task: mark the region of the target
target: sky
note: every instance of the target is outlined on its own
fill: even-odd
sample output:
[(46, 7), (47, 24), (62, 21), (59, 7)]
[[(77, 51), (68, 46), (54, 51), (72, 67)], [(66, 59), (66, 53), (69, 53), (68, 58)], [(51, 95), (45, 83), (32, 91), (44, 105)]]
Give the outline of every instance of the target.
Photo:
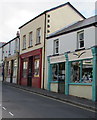
[(67, 2), (69, 2), (81, 13), (87, 18), (95, 15), (95, 9), (96, 11), (95, 3), (96, 5), (96, 0), (0, 0), (0, 42), (7, 42), (11, 40), (16, 37), (17, 30), (18, 32), (19, 30), (18, 28), (30, 20), (44, 11), (57, 6), (63, 4)]

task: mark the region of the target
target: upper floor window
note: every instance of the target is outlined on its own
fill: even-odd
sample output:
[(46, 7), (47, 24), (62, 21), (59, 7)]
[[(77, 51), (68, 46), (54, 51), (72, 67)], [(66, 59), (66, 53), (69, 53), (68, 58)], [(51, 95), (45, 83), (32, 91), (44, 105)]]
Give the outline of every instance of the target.
[(78, 46), (77, 44), (79, 50), (80, 47), (81, 48), (85, 47), (84, 46), (84, 31), (80, 31), (82, 32), (78, 32)]
[(23, 38), (23, 49), (26, 49), (26, 35), (24, 35)]
[(9, 55), (11, 55), (11, 41), (9, 44)]
[(58, 54), (59, 52), (59, 40), (57, 39), (58, 40), (54, 40), (54, 54)]
[(33, 32), (30, 32), (29, 35), (29, 47), (31, 47), (33, 43)]
[(36, 35), (37, 33), (36, 40), (36, 44), (39, 44), (41, 40), (41, 28), (39, 28), (38, 27), (37, 31)]

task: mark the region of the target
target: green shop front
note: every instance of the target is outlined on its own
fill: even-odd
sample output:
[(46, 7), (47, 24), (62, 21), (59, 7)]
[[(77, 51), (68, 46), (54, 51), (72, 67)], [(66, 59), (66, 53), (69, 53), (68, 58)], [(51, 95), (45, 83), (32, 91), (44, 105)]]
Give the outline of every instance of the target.
[(55, 92), (64, 93), (65, 91), (65, 56), (63, 55), (59, 55), (61, 56), (54, 56), (48, 57), (48, 89), (51, 91)]
[(77, 51), (66, 53), (64, 55), (53, 57), (48, 57), (48, 89), (52, 91), (64, 93), (66, 95), (71, 95), (88, 99), (95, 101), (97, 101), (97, 48), (96, 46), (91, 48)]

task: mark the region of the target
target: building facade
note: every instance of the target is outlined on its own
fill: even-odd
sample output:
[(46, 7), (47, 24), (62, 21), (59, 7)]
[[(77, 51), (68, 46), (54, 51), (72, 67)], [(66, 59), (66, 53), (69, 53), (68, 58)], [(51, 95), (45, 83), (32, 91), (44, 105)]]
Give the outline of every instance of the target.
[(3, 68), (3, 72), (2, 76), (3, 74), (3, 79), (4, 81), (17, 84), (18, 83), (19, 75), (18, 77), (19, 72), (18, 74), (19, 64), (19, 41), (20, 37), (19, 39), (19, 33), (17, 33), (17, 36), (13, 39), (8, 42), (2, 46), (2, 54)]
[[(85, 19), (84, 16), (79, 13), (70, 3), (65, 3), (67, 4), (64, 4), (46, 11), (34, 18), (20, 27), (20, 79), (19, 84), (24, 85), (46, 89), (47, 87), (47, 83), (45, 77), (45, 72), (46, 66), (45, 62), (47, 59), (45, 58), (46, 54), (46, 36), (47, 36), (53, 32), (54, 32), (59, 29), (60, 29), (64, 26), (71, 24), (77, 21)], [(67, 13), (68, 10), (68, 15)]]
[(3, 79), (2, 74), (3, 68), (2, 65), (3, 67), (2, 55), (2, 47), (0, 47), (0, 81), (4, 80)]
[(97, 22), (97, 16), (96, 16), (89, 18), (75, 23), (60, 30), (55, 33), (48, 36), (47, 43), (47, 50), (46, 48), (48, 61), (47, 64), (48, 68), (46, 72), (47, 74), (48, 86), (48, 90), (56, 92), (61, 92), (65, 94), (66, 95), (71, 95), (86, 98), (95, 101), (97, 100), (97, 55), (97, 41), (96, 37), (97, 27), (96, 28)]

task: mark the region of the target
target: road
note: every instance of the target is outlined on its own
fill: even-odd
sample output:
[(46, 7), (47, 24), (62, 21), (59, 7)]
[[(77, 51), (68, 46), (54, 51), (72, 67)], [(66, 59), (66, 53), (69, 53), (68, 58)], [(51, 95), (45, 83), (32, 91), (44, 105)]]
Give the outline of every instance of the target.
[(79, 108), (62, 102), (46, 97), (45, 97), (32, 93), (9, 86), (5, 85), (3, 85), (2, 90), (2, 114), (3, 118), (93, 118), (95, 117), (95, 113), (90, 111)]

